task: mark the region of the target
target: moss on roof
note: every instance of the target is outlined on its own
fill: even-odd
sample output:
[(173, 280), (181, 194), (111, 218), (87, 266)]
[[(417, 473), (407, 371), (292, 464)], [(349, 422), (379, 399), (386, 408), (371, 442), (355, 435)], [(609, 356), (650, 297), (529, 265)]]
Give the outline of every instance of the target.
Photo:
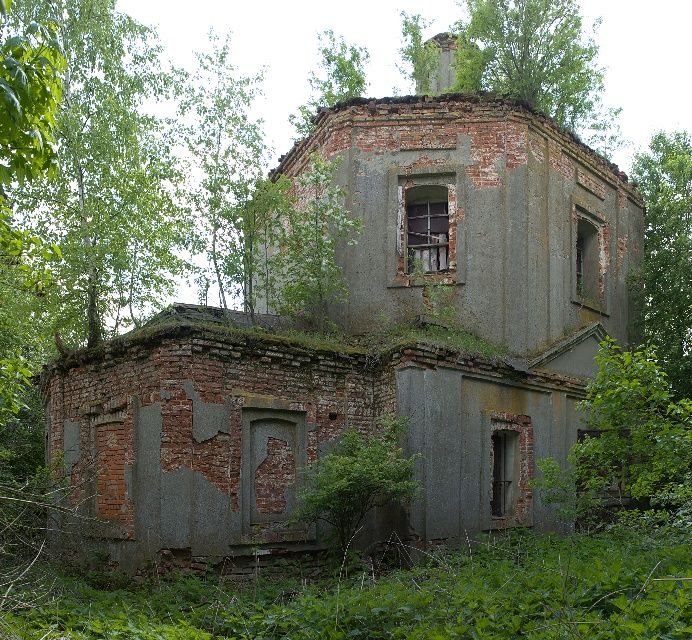
[(426, 325), (418, 326), (394, 326), (362, 336), (350, 336), (342, 333), (322, 334), (300, 330), (275, 316), (258, 315), (257, 325), (251, 326), (246, 314), (204, 306), (178, 304), (169, 306), (141, 327), (95, 347), (77, 350), (62, 357), (54, 366), (68, 368), (100, 359), (121, 355), (133, 348), (151, 346), (169, 338), (204, 334), (239, 343), (250, 344), (254, 342), (279, 345), (303, 352), (319, 352), (351, 357), (384, 356), (406, 348), (421, 345), (444, 349), (461, 354), (477, 356), (498, 361), (507, 353), (501, 347), (485, 341), (462, 329)]

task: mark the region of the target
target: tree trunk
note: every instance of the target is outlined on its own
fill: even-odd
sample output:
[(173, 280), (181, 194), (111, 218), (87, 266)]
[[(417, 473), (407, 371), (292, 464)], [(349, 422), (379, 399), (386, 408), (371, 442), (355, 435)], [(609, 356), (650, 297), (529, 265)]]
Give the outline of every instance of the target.
[(86, 199), (83, 168), (77, 161), (77, 177), (79, 193), (80, 221), (83, 236), (82, 241), (89, 263), (87, 293), (87, 347), (95, 347), (103, 341), (102, 328), (102, 323), (98, 306), (98, 271), (94, 263), (92, 250), (94, 243), (90, 235), (90, 231), (85, 209), (86, 209), (85, 201)]

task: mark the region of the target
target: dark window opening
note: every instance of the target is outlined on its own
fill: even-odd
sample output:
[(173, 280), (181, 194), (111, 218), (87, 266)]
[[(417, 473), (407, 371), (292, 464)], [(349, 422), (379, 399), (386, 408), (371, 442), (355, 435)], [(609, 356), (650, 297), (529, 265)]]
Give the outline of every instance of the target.
[(408, 191), (406, 200), (407, 228), (407, 270), (409, 274), (421, 268), (425, 273), (444, 271), (448, 270), (449, 256), (449, 228), (448, 195), (446, 187), (438, 186), (422, 186), (413, 188)]
[(495, 517), (505, 517), (513, 514), (515, 509), (516, 495), (516, 471), (517, 465), (516, 454), (518, 439), (518, 433), (510, 430), (497, 430), (492, 435), (493, 465), (493, 477), (491, 507), (491, 514)]
[(599, 252), (598, 229), (594, 224), (583, 218), (579, 218), (577, 224), (577, 234), (575, 251), (576, 259), (575, 269), (576, 281), (576, 292), (579, 296), (595, 300), (599, 298)]

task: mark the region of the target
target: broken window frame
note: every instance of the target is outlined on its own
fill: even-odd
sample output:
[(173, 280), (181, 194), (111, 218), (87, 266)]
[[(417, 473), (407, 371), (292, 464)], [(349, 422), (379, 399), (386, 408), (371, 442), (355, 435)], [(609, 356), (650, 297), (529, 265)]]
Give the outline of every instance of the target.
[[(608, 223), (602, 211), (594, 208), (592, 203), (573, 195), (571, 201), (571, 230), (569, 260), (570, 294), (570, 302), (582, 308), (587, 308), (605, 316), (610, 315), (611, 301), (611, 293), (609, 287), (609, 244)], [(577, 252), (578, 242), (581, 249), (580, 265), (577, 264)]]
[(599, 291), (599, 247), (601, 231), (601, 226), (586, 215), (582, 215), (580, 210), (576, 222), (575, 257), (575, 276), (576, 294), (580, 297), (594, 300), (598, 300), (602, 297)]
[[(405, 206), (406, 270), (409, 275), (415, 272), (416, 262), (421, 261), (425, 274), (444, 273), (450, 271), (449, 264), (450, 229), (448, 191), (448, 187), (440, 185), (422, 185), (418, 187), (414, 187), (407, 192)], [(434, 196), (421, 202), (408, 202), (415, 190), (429, 188), (432, 186), (447, 194), (444, 200)], [(426, 221), (424, 230), (417, 229), (413, 231), (411, 221), (422, 220)], [(445, 220), (442, 230), (433, 230), (433, 220)], [(422, 237), (423, 242), (411, 243), (411, 235)], [(411, 213), (425, 207), (423, 214)]]

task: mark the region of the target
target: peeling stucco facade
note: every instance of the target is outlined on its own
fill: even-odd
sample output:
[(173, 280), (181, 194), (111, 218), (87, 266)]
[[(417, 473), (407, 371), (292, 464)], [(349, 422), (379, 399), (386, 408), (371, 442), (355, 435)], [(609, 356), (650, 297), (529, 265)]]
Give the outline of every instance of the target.
[[(643, 208), (641, 198), (623, 173), (548, 119), (516, 103), (490, 96), (444, 95), (381, 100), (355, 100), (319, 114), (313, 135), (295, 146), (274, 171), (294, 178), (305, 170), (310, 152), (317, 151), (327, 158), (341, 157), (336, 180), (346, 193), (346, 209), (363, 220), (363, 230), (357, 244), (343, 247), (339, 257), (350, 291), (349, 301), (332, 309), (333, 319), (353, 334), (368, 331), (374, 318), (393, 323), (409, 320), (426, 310), (422, 292), (426, 280), (407, 277), (405, 263), (405, 194), (415, 186), (436, 185), (448, 188), (449, 234), (449, 270), (427, 275), (427, 281), (449, 284), (457, 323), (479, 336), (505, 346), (513, 353), (522, 354), (537, 350), (592, 322), (600, 322), (610, 335), (627, 344), (630, 303), (627, 274), (640, 263), (643, 246)], [(592, 296), (579, 295), (574, 273), (577, 216), (585, 217), (598, 228), (598, 283)]]
[[(132, 571), (171, 552), (190, 561), (232, 562), (262, 547), (267, 554), (285, 554), (324, 547), (324, 530), (290, 521), (304, 466), (326, 452), (347, 426), (371, 434), (380, 415), (397, 412), (411, 417), (405, 447), (421, 454), (416, 466), (422, 490), (407, 510), (380, 512), (360, 535), (364, 544), (385, 539), (393, 532), (422, 546), (433, 540), (455, 544), (471, 532), (515, 526), (555, 527), (555, 520), (529, 487), (536, 456), (552, 455), (562, 460), (575, 436), (576, 403), (583, 393), (583, 378), (543, 368), (530, 371), (524, 366), (415, 343), (374, 357), (367, 351), (311, 348), (283, 339), (235, 333), (179, 318), (144, 334), (106, 344), (100, 351), (77, 352), (46, 369), (43, 376), (48, 413), (48, 459), (60, 462), (70, 487), (67, 503), (79, 517), (61, 521), (56, 545), (86, 561), (107, 555), (112, 565)], [(490, 510), (492, 487), (492, 433), (499, 428), (520, 432), (516, 509), (505, 517), (493, 517)]]
[[(372, 434), (380, 415), (391, 412), (410, 417), (405, 450), (419, 455), (415, 472), (422, 490), (405, 509), (377, 513), (360, 535), (365, 546), (395, 533), (415, 545), (461, 544), (476, 532), (522, 526), (553, 530), (558, 522), (531, 485), (538, 459), (550, 456), (563, 463), (580, 427), (579, 406), (599, 342), (608, 333), (627, 345), (630, 309), (627, 275), (641, 261), (643, 213), (640, 197), (622, 173), (547, 119), (507, 100), (490, 96), (451, 96), (350, 101), (319, 114), (312, 136), (296, 144), (274, 172), (295, 179), (305, 170), (310, 152), (341, 158), (336, 179), (346, 194), (346, 208), (364, 221), (359, 243), (341, 247), (337, 256), (351, 293), (348, 302), (329, 308), (332, 319), (350, 333), (370, 332), (374, 322), (402, 325), (432, 309), (427, 284), (447, 286), (454, 324), (505, 348), (507, 356), (489, 359), (418, 343), (376, 354), (362, 349), (310, 346), (276, 335), (229, 331), (227, 322), (208, 323), (209, 310), (177, 304), (152, 326), (91, 351), (73, 353), (45, 369), (43, 379), (47, 408), (48, 461), (60, 461), (70, 487), (69, 504), (88, 520), (61, 523), (59, 547), (76, 540), (79, 555), (104, 551), (113, 563), (130, 571), (170, 553), (193, 561), (241, 558), (260, 549), (267, 554), (320, 549), (325, 531), (293, 522), (291, 516), (301, 484), (301, 469), (325, 453), (347, 426)], [(407, 252), (410, 193), (445, 192), (446, 239), (444, 268), (413, 277)]]

